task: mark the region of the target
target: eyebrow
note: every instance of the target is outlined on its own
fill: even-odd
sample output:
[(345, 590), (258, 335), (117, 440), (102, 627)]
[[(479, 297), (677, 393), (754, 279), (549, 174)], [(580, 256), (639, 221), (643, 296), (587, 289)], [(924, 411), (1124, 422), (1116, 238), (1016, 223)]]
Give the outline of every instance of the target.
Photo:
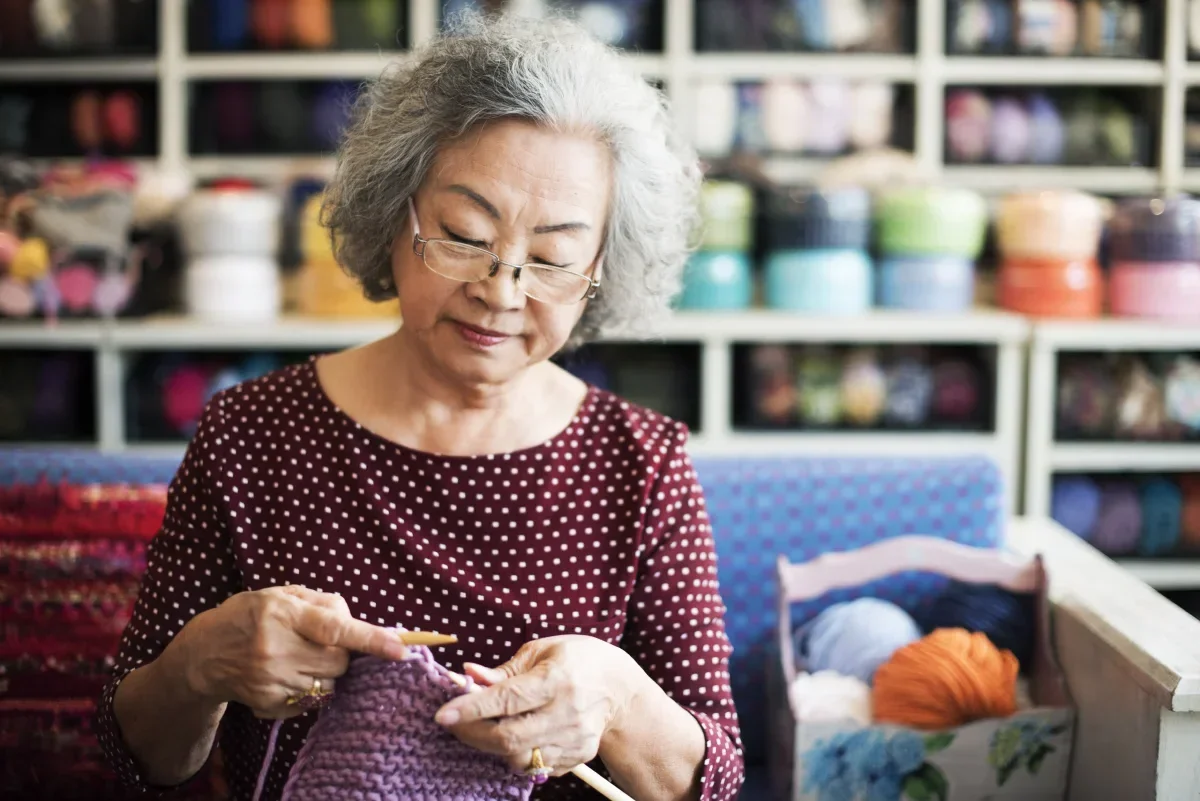
[[(448, 186), (448, 190), (468, 198), (494, 219), (501, 220), (501, 215), (499, 211), (493, 204), (480, 194), (466, 186), (458, 184)], [(574, 221), (549, 225), (536, 226), (533, 230), (537, 234), (571, 231), (591, 230), (591, 226), (583, 222)]]

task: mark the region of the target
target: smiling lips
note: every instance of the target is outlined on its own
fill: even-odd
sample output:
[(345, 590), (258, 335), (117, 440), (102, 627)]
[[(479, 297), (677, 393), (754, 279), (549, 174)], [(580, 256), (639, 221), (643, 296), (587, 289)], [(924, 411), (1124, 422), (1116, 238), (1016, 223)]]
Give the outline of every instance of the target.
[(510, 339), (511, 335), (467, 324), (459, 321), (455, 321), (460, 334), (468, 343), (477, 347), (486, 348), (494, 347)]

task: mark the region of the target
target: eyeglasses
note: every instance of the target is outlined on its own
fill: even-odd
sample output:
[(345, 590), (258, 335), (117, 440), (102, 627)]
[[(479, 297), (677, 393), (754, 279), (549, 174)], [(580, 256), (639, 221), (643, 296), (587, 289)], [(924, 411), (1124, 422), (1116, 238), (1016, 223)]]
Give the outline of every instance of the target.
[(533, 299), (545, 303), (567, 305), (594, 298), (601, 282), (584, 274), (551, 265), (532, 263), (520, 265), (505, 262), (488, 250), (445, 239), (425, 239), (421, 237), (414, 203), (410, 198), (409, 207), (414, 235), (413, 250), (433, 272), (448, 279), (471, 283), (494, 277), (502, 264), (512, 268), (515, 283), (524, 294)]

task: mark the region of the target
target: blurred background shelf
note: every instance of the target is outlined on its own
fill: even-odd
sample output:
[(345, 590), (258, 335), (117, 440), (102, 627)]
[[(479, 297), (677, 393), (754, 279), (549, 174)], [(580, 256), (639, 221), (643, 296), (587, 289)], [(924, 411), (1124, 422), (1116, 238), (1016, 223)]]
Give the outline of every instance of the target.
[(1166, 73), (1162, 61), (1123, 59), (1096, 59), (1033, 57), (974, 57), (952, 56), (945, 59), (945, 77), (956, 84), (995, 85), (1052, 85), (1061, 84), (1081, 86), (1160, 86)]
[(761, 54), (738, 53), (734, 54), (705, 54), (692, 55), (686, 65), (686, 70), (693, 78), (718, 78), (737, 81), (747, 81), (777, 78), (868, 79), (881, 81), (910, 82), (917, 78), (918, 68), (915, 57), (865, 54), (797, 54), (791, 53)]
[(1098, 444), (1067, 444), (1059, 442), (1053, 445), (1049, 459), (1052, 469), (1057, 472), (1072, 472), (1095, 473), (1144, 471), (1149, 472), (1200, 472), (1200, 444), (1119, 442)]
[(991, 193), (1005, 193), (1024, 190), (1053, 189), (1069, 188), (1101, 194), (1123, 195), (1155, 192), (1161, 182), (1159, 174), (1153, 169), (1136, 167), (1092, 167), (1007, 165), (965, 166), (945, 166), (941, 177), (944, 184)]
[(140, 57), (125, 58), (107, 56), (90, 58), (9, 60), (0, 61), (0, 81), (32, 81), (91, 80), (100, 79), (107, 80), (141, 78), (153, 79), (159, 77), (160, 59)]
[(1200, 558), (1169, 560), (1146, 560), (1126, 558), (1121, 558), (1117, 560), (1120, 565), (1151, 586), (1159, 590), (1191, 590), (1200, 587)]

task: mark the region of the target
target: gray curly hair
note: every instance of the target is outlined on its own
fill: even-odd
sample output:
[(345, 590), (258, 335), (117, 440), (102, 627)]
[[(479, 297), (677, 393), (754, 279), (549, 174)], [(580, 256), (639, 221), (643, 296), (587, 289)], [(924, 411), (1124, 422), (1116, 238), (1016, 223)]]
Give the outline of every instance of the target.
[(614, 171), (606, 239), (603, 284), (570, 338), (570, 347), (598, 338), (646, 332), (668, 312), (698, 227), (697, 201), (701, 178), (697, 157), (674, 128), (664, 98), (624, 58), (563, 16), (534, 21), (514, 15), (487, 16), (471, 13), (452, 19), (445, 32), (408, 59), (392, 65), (363, 91), (356, 103), (324, 201), (322, 220), (329, 227), (339, 264), (360, 281), (367, 298), (378, 301), (396, 297), (390, 271), (390, 255), (396, 231), (404, 222), (407, 201), (426, 176), (442, 144), (489, 120), (523, 118), (553, 130), (594, 132), (610, 149)]

